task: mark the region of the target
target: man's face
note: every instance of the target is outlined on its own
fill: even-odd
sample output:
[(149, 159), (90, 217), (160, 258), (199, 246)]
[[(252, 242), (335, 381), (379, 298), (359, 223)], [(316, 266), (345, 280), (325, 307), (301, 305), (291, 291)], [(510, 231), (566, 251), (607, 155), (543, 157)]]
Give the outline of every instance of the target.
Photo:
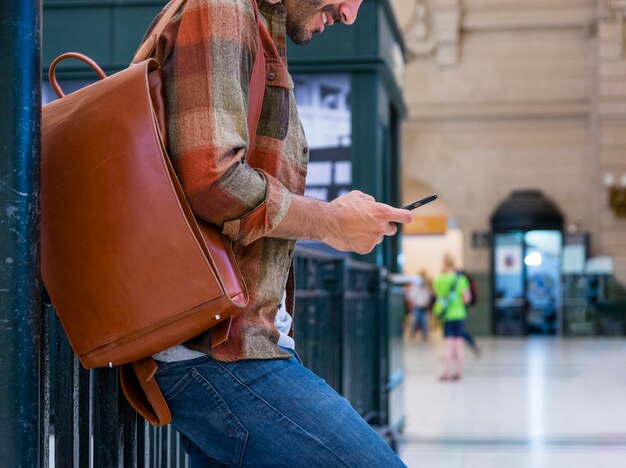
[(355, 20), (362, 0), (283, 0), (283, 4), (287, 10), (286, 26), (287, 30), (287, 35), (296, 43), (302, 45), (307, 43), (312, 39), (313, 35), (321, 33), (326, 26), (336, 23), (352, 24)]

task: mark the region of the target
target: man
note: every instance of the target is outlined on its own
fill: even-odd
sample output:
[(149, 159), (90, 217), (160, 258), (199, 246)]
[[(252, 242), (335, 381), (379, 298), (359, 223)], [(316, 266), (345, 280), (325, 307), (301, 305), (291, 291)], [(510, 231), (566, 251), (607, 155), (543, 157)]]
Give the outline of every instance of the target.
[(177, 346), (154, 356), (159, 364), (156, 378), (172, 413), (172, 423), (181, 434), (193, 468), (204, 466), (400, 466), (404, 465), (342, 397), (299, 363), (289, 331), (293, 306), (292, 254), (296, 239), (320, 240), (339, 250), (368, 253), (386, 236), (396, 234), (397, 224), (411, 222), (412, 213), (375, 202), (374, 198), (355, 190), (327, 204), (303, 196), (309, 152), (296, 107), (292, 81), (287, 71), (286, 36), (303, 45), (334, 23), (353, 24), (362, 0), (258, 0), (262, 23), (261, 35), (267, 66), (265, 94), (254, 147), (248, 148), (249, 137), (246, 124), (249, 81), (257, 49), (258, 29), (251, 0), (188, 0), (167, 26), (157, 46), (155, 56), (162, 65), (168, 113), (169, 153), (194, 213), (218, 227), (232, 240), (235, 255), (250, 292), (250, 301), (244, 313), (234, 319), (227, 341), (212, 348), (210, 330), (182, 346)]
[(463, 347), (464, 321), (466, 317), (466, 309), (465, 304), (471, 301), (469, 283), (466, 277), (456, 271), (454, 261), (450, 255), (446, 255), (444, 258), (443, 273), (435, 279), (433, 287), (436, 295), (436, 300), (433, 308), (434, 314), (442, 320), (444, 324), (445, 350), (444, 359), (444, 371), (439, 380), (446, 381), (456, 381), (461, 379), (463, 368)]

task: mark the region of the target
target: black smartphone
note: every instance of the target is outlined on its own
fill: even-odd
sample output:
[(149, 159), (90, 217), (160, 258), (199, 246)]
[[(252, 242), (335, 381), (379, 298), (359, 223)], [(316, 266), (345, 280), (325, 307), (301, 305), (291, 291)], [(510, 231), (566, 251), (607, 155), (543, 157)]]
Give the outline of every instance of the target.
[(437, 199), (439, 197), (435, 194), (432, 194), (422, 199), (405, 206), (401, 209), (412, 210), (413, 210), (417, 208), (433, 201)]

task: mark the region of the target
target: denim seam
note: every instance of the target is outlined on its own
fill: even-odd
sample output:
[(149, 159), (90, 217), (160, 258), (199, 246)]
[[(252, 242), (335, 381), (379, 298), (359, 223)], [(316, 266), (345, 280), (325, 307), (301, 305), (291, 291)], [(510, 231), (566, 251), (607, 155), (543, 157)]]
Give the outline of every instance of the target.
[[(191, 375), (191, 371), (187, 371), (172, 387), (165, 392), (163, 392), (163, 396), (166, 401), (175, 398), (180, 392), (186, 388), (193, 379), (193, 376)], [(157, 384), (158, 386), (158, 379)]]
[(304, 365), (300, 356), (298, 352), (294, 350), (294, 356), (300, 365), (304, 367)]
[(237, 460), (233, 460), (232, 463), (235, 463), (238, 467), (242, 465), (246, 447), (249, 436), (249, 432), (237, 417), (230, 409), (227, 404), (219, 393), (202, 374), (197, 371), (195, 367), (191, 370), (192, 379), (209, 391), (214, 393), (218, 397), (213, 399), (227, 415), (230, 415), (239, 427), (244, 437), (242, 442), (238, 436), (237, 441), (236, 451), (239, 455)]
[(177, 364), (181, 361), (173, 361), (171, 362), (166, 362), (162, 364), (157, 364), (157, 371), (155, 372), (155, 376), (164, 371)]
[(267, 401), (259, 395), (236, 376), (217, 360), (216, 359), (215, 363), (252, 394), (275, 412), (280, 415), (311, 438), (319, 443), (344, 465), (350, 468), (350, 465), (344, 460), (333, 450), (317, 437), (309, 432), (283, 413), (274, 407)]
[(157, 361), (157, 370), (155, 376), (164, 371), (172, 367), (182, 365), (186, 365), (196, 360), (208, 358), (208, 356), (199, 356), (189, 359), (185, 359), (174, 361), (165, 362), (161, 361)]

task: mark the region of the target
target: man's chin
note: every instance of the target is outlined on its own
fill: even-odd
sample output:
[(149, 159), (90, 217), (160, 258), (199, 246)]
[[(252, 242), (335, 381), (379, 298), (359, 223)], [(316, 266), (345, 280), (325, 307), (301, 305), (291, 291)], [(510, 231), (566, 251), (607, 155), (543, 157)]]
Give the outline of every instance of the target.
[(288, 32), (287, 33), (290, 38), (295, 44), (300, 45), (306, 45), (312, 40), (314, 35), (318, 34), (322, 31), (318, 30), (316, 31), (298, 31), (292, 34)]

